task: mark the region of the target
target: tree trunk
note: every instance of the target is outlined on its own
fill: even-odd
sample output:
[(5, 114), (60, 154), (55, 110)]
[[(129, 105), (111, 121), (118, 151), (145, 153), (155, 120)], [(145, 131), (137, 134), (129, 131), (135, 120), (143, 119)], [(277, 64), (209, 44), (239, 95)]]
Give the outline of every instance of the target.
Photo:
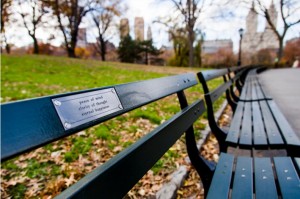
[[(10, 54), (11, 50), (10, 46), (7, 41), (7, 39), (4, 32), (1, 34), (3, 34), (5, 43), (6, 45), (5, 44), (6, 53), (9, 54)], [(1, 49), (2, 51), (2, 48)]]
[(67, 49), (68, 55), (68, 57), (72, 58), (76, 58), (75, 49), (75, 48), (70, 47), (72, 48), (68, 47)]
[(101, 34), (100, 35), (99, 37), (100, 41), (101, 53), (101, 57), (102, 61), (106, 61), (105, 54), (106, 56), (106, 45), (104, 40)]
[(199, 55), (199, 60), (198, 67), (200, 67), (201, 69), (202, 65), (202, 48), (201, 50), (202, 46), (200, 43), (199, 49), (199, 53), (198, 57)]
[(34, 46), (33, 53), (35, 54), (39, 54), (39, 49), (38, 42), (35, 36), (32, 36), (34, 42), (33, 45), (34, 45), (33, 48)]
[(281, 61), (283, 54), (283, 37), (280, 37), (279, 40), (279, 47), (277, 55), (278, 59), (277, 62), (279, 63)]
[(148, 51), (146, 49), (145, 56), (145, 65), (148, 65)]
[(5, 47), (7, 54), (10, 54), (11, 50), (10, 46), (7, 42)]
[(193, 46), (194, 40), (194, 32), (192, 28), (190, 26), (189, 28), (189, 32), (188, 30), (189, 34), (188, 36), (189, 42), (189, 67), (193, 67), (194, 65), (194, 50)]

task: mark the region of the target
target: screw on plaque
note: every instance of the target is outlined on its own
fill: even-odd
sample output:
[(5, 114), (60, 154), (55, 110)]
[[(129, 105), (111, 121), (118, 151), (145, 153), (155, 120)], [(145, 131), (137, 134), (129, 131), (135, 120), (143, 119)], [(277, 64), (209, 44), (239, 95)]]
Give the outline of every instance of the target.
[(115, 93), (114, 89), (112, 87), (111, 92), (114, 93)]
[(123, 109), (122, 105), (120, 104), (118, 105), (119, 109)]
[(67, 122), (65, 122), (64, 125), (66, 129), (67, 129), (71, 128), (71, 124), (70, 124)]
[(57, 106), (61, 106), (61, 102), (57, 100), (54, 100), (53, 103)]

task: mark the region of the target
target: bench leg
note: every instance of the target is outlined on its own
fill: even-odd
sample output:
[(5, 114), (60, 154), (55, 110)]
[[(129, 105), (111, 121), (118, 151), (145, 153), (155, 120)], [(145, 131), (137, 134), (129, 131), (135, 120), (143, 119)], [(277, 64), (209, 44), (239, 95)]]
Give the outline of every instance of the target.
[[(186, 132), (185, 137), (186, 135), (186, 145), (189, 157), (194, 167), (201, 178), (202, 183), (204, 188), (204, 190), (208, 190), (210, 186), (212, 178), (216, 165), (216, 164), (207, 160), (200, 155), (199, 150), (197, 147), (195, 139), (193, 127), (190, 127)], [(205, 191), (205, 195), (207, 194)]]

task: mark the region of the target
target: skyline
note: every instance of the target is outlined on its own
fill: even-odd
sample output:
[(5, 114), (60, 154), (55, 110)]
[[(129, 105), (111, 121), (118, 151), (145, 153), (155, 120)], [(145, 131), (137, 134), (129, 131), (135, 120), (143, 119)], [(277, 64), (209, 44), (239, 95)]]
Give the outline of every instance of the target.
[[(241, 28), (245, 29), (246, 25), (246, 17), (249, 11), (247, 7), (242, 7), (237, 10), (230, 5), (226, 5), (222, 10), (217, 6), (210, 6), (200, 17), (200, 19), (196, 26), (206, 34), (205, 40), (232, 39), (234, 46), (234, 51), (237, 52), (238, 48), (238, 44), (240, 37), (237, 30)], [(118, 23), (123, 18), (129, 18), (130, 35), (134, 38), (134, 17), (143, 17), (145, 25), (143, 30), (146, 34), (149, 25), (151, 27), (153, 40), (156, 47), (167, 46), (171, 46), (171, 44), (168, 40), (167, 28), (162, 25), (157, 23), (153, 23), (153, 21), (170, 14), (173, 10), (173, 5), (171, 5), (169, 1), (145, 0), (141, 1), (127, 0), (123, 2), (126, 3), (129, 9), (115, 22)], [(7, 30), (10, 35), (14, 35), (12, 40), (19, 44), (18, 47), (28, 45), (32, 42), (24, 27), (14, 27)], [(87, 18), (86, 17), (80, 27), (87, 28), (88, 36), (88, 41), (95, 41), (95, 32)], [(120, 40), (118, 31), (116, 27), (110, 29), (109, 41), (118, 46)], [(300, 36), (300, 23), (289, 30), (285, 38), (285, 41), (292, 38)], [(44, 42), (47, 40), (51, 31), (46, 32), (42, 29), (38, 29), (37, 36), (40, 39)], [(260, 32), (264, 31), (265, 21), (262, 16), (258, 16), (258, 26), (257, 31)], [(54, 32), (56, 37), (54, 45), (59, 45), (62, 41), (62, 36), (60, 31)], [(233, 16), (215, 17), (211, 13), (217, 13), (221, 15), (224, 10), (228, 11), (224, 14)], [(278, 29), (283, 25), (280, 19), (277, 24)]]

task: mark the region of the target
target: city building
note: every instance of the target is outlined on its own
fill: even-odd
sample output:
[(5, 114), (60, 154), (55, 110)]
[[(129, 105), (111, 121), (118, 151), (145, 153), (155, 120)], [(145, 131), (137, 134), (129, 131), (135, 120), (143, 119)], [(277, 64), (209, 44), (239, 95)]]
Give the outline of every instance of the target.
[(135, 17), (134, 26), (135, 40), (145, 41), (144, 40), (144, 21), (143, 17)]
[(121, 18), (120, 25), (120, 37), (123, 38), (128, 35), (129, 35), (129, 30), (130, 32), (129, 25), (129, 20), (127, 18), (123, 18), (122, 20)]
[(152, 27), (148, 26), (147, 35), (147, 40), (151, 40), (152, 38), (152, 33), (151, 28)]
[[(246, 19), (246, 28), (244, 36), (243, 34), (242, 45), (242, 51), (245, 53), (255, 53), (263, 49), (276, 50), (279, 48), (278, 39), (268, 23), (267, 21), (263, 32), (257, 32), (258, 22), (258, 15), (256, 11), (255, 12), (254, 4), (252, 4), (252, 7), (249, 12)], [(278, 14), (275, 8), (275, 7), (273, 0), (268, 10), (272, 23), (273, 23), (276, 27)]]
[(220, 40), (207, 40), (203, 41), (202, 46), (202, 53), (205, 54), (212, 54), (217, 53), (220, 49), (225, 50), (231, 52), (233, 52), (233, 43), (231, 39), (224, 39)]

